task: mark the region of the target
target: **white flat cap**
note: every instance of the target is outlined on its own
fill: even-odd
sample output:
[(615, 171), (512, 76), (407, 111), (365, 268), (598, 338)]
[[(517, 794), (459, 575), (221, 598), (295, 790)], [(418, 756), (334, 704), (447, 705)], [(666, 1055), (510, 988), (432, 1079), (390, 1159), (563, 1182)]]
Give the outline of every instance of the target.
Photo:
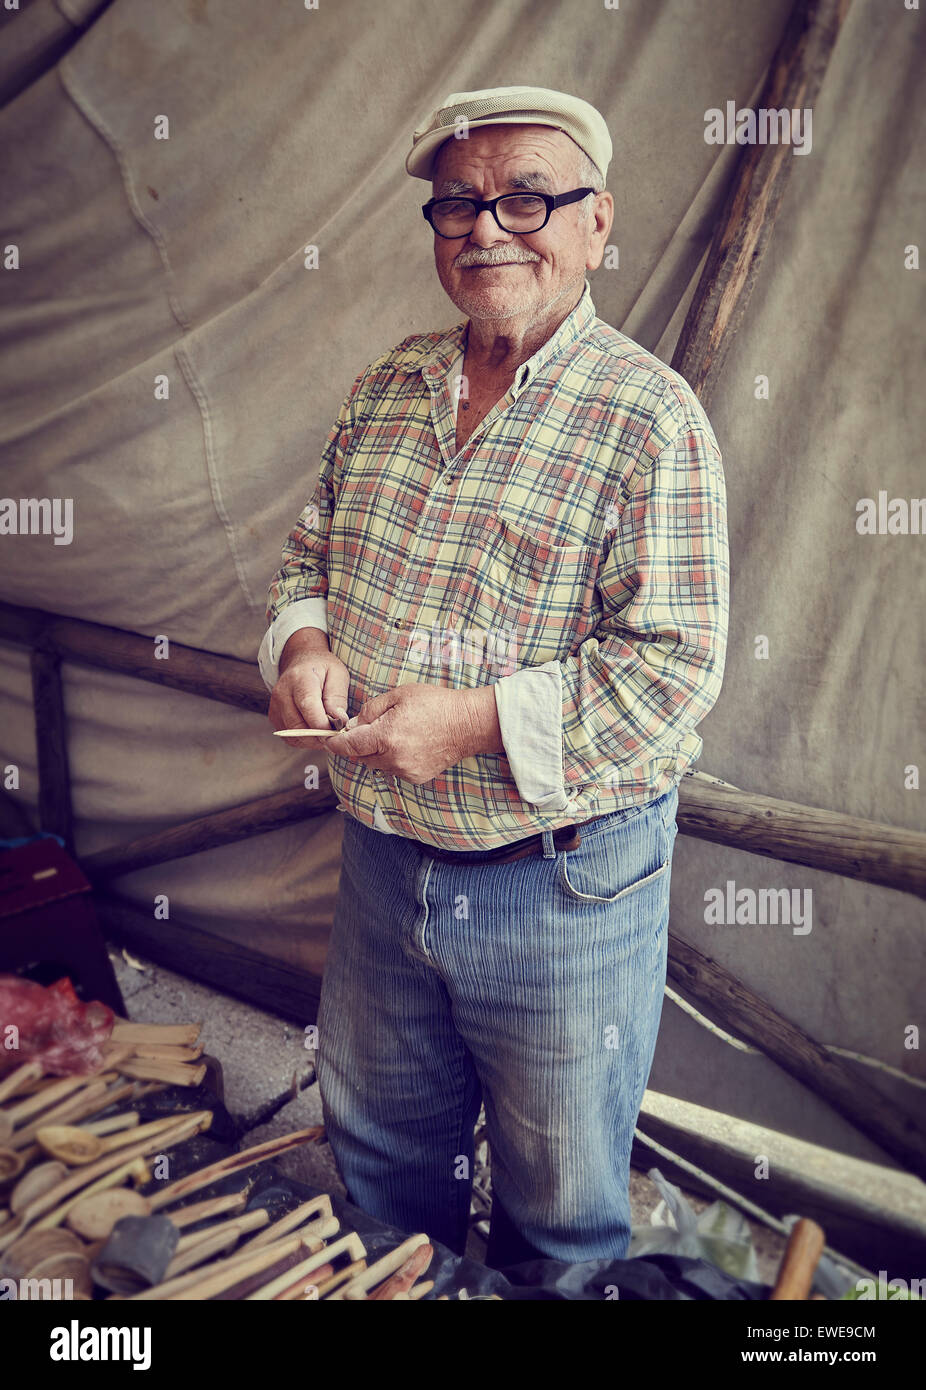
[(414, 132), (412, 149), (406, 159), (406, 169), (411, 176), (431, 180), (434, 160), (441, 145), (462, 130), (493, 124), (542, 124), (562, 130), (577, 143), (605, 176), (612, 154), (612, 142), (604, 119), (596, 109), (584, 100), (568, 94), (544, 88), (518, 86), (451, 94)]

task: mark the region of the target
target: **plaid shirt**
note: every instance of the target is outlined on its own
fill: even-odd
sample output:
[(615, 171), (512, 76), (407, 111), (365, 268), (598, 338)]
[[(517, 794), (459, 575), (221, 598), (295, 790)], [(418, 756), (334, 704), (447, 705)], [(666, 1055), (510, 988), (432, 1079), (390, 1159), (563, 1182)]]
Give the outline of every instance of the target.
[(284, 545), (281, 567), (271, 582), (260, 668), (269, 689), (277, 678), (277, 656), (291, 632), (306, 625), (327, 629), (331, 649), (351, 672), (349, 715), (375, 695), (410, 681), (465, 689), (493, 683), (505, 755), (470, 756), (420, 787), (331, 754), (329, 776), (342, 808), (365, 824), (451, 850), (488, 849), (546, 829), (652, 800), (671, 788), (702, 751), (695, 728), (719, 696), (729, 611), (725, 490), (720, 451), (706, 415), (685, 380), (636, 343), (596, 317), (587, 281), (583, 298), (550, 339), (518, 371), (514, 383), (457, 454), (454, 431), (467, 326), (411, 337), (375, 360), (356, 380), (328, 437), (314, 494)]

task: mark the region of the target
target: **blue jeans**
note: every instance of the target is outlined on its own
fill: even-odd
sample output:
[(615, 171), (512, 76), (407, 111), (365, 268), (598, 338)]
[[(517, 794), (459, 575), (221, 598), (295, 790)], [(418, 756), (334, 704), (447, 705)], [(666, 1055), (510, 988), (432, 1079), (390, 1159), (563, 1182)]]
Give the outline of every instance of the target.
[(372, 1215), (409, 1232), (423, 1231), (462, 1254), (468, 1233), (475, 1122), (484, 1101), (491, 1158), (493, 1216), (487, 1261), (497, 1267), (539, 1255), (571, 1262), (625, 1256), (630, 1237), (629, 1166), (632, 1137), (655, 1049), (665, 982), (670, 879), (678, 793), (676, 787), (647, 805), (609, 814), (582, 830), (578, 849), (557, 852), (547, 831), (542, 854), (503, 864), (478, 865), (467, 852), (453, 865), (432, 860), (407, 837), (383, 834), (345, 815), (340, 885), (323, 983), (319, 1019), (318, 1077), (328, 1137), (351, 1201)]

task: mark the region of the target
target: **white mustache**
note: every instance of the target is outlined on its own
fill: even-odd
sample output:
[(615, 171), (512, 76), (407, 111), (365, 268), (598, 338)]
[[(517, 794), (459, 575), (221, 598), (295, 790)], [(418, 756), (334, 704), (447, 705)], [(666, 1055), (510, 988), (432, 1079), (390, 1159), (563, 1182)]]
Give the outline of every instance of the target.
[(459, 267), (478, 265), (488, 266), (512, 262), (523, 263), (539, 261), (540, 257), (535, 254), (516, 253), (513, 247), (500, 247), (498, 248), (487, 248), (481, 251), (473, 250), (461, 252), (456, 259), (455, 264)]

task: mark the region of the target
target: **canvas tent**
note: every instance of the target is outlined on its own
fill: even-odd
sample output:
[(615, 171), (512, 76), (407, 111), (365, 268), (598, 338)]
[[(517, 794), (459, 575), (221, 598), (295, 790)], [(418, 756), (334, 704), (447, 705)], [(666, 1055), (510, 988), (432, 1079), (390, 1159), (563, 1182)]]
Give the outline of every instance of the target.
[[(18, 249), (2, 276), (3, 496), (74, 499), (74, 538), (65, 545), (44, 534), (1, 538), (0, 584), (3, 600), (253, 662), (265, 625), (265, 593), (287, 531), (312, 492), (322, 443), (344, 393), (366, 362), (408, 334), (448, 326), (460, 317), (439, 288), (419, 207), (427, 193), (402, 167), (414, 125), (449, 92), (527, 82), (579, 93), (603, 111), (614, 137), (615, 265), (590, 277), (598, 315), (669, 360), (742, 147), (706, 143), (706, 112), (755, 102), (792, 0), (680, 0), (607, 6), (580, 0), (348, 0), (257, 8), (241, 1), (37, 0), (1, 13), (3, 247)], [(724, 692), (704, 724), (701, 768), (744, 789), (920, 831), (923, 805), (909, 769), (921, 763), (923, 634), (916, 616), (923, 536), (858, 532), (859, 499), (916, 499), (925, 400), (914, 384), (923, 282), (912, 250), (922, 238), (923, 176), (914, 155), (923, 115), (923, 14), (899, 1), (853, 0), (813, 109), (812, 149), (796, 155), (764, 265), (710, 408), (725, 460), (733, 572), (732, 615)], [(819, 1039), (926, 1077), (909, 1029), (923, 1023), (923, 904), (912, 895), (683, 835), (676, 845), (671, 927)], [(80, 855), (302, 783), (307, 756), (277, 745), (261, 716), (76, 662), (63, 669), (77, 851)], [(340, 818), (332, 812), (243, 842), (160, 864), (120, 879), (117, 887), (157, 935), (154, 899), (166, 894), (173, 917), (221, 941), (239, 942), (319, 976), (338, 878)], [(650, 1086), (865, 1157), (886, 1158), (879, 1148), (766, 1058), (729, 1049), (667, 1002)], [(38, 785), (28, 650), (6, 644), (0, 676), (1, 762), (19, 769), (14, 798), (36, 818)], [(812, 891), (812, 930), (705, 922), (705, 892), (728, 884)], [(894, 1077), (864, 1075), (905, 1108), (911, 1091)]]

